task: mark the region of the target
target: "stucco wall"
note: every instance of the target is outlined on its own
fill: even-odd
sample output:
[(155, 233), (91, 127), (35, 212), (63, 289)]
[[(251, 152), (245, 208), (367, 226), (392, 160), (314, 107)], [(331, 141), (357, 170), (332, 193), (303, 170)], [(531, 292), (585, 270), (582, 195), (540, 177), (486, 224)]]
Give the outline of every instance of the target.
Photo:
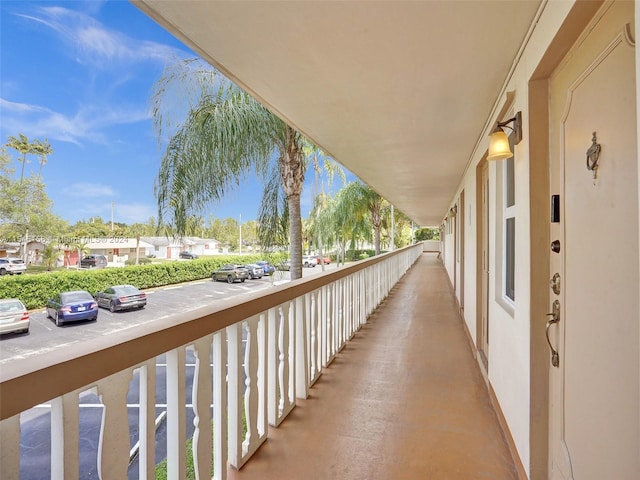
[[(548, 2), (503, 92), (515, 91), (513, 105), (506, 113), (523, 112), (523, 138), (515, 151), (516, 240), (515, 261), (515, 303), (503, 298), (501, 284), (503, 247), (500, 232), (502, 192), (502, 162), (489, 162), (490, 213), (489, 236), (490, 249), (489, 260), (489, 311), (490, 333), (488, 364), (488, 377), (496, 396), (525, 470), (529, 473), (530, 455), (530, 366), (531, 286), (530, 199), (528, 127), (528, 83), (555, 35), (571, 9), (573, 2)], [(457, 202), (461, 191), (465, 191), (464, 220), (465, 224), (464, 267), (464, 321), (473, 341), (477, 342), (476, 334), (477, 326), (476, 301), (478, 297), (476, 260), (478, 253), (476, 240), (478, 225), (476, 210), (476, 169), (488, 147), (488, 130), (479, 144), (456, 194), (451, 203), (451, 207)], [(445, 266), (452, 282), (454, 278), (454, 234), (445, 236), (446, 248)], [(494, 121), (504, 104), (504, 92), (492, 115)]]

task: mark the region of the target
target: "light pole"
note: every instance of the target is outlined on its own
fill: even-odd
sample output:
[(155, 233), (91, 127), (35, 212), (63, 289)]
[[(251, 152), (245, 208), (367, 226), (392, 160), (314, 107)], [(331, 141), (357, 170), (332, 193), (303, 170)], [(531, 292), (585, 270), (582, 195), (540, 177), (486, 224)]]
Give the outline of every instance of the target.
[(242, 228), (241, 217), (241, 213), (239, 216), (239, 252), (241, 255), (242, 251)]

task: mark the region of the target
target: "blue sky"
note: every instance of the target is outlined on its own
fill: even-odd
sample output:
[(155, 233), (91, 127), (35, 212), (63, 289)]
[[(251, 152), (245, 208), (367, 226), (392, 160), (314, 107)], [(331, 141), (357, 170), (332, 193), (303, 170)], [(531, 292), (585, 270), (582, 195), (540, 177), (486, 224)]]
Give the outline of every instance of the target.
[[(9, 135), (25, 134), (30, 140), (47, 138), (54, 151), (41, 173), (48, 193), (54, 204), (53, 212), (71, 223), (97, 215), (109, 222), (112, 214), (115, 221), (124, 223), (145, 222), (157, 213), (153, 185), (163, 151), (152, 127), (149, 105), (151, 90), (166, 65), (181, 59), (196, 57), (192, 52), (128, 1), (50, 1), (38, 2), (1, 0), (0, 8), (0, 141), (5, 144)], [(244, 185), (211, 207), (204, 215), (206, 220), (210, 213), (219, 218), (242, 217), (242, 222), (256, 218), (262, 189), (253, 178)], [(307, 217), (311, 204), (311, 187), (306, 187), (302, 200), (302, 216)], [(25, 170), (37, 172), (40, 164), (33, 155)], [(6, 149), (15, 160), (19, 156), (14, 149)], [(308, 174), (307, 185), (313, 180)], [(14, 164), (19, 175), (17, 159)]]

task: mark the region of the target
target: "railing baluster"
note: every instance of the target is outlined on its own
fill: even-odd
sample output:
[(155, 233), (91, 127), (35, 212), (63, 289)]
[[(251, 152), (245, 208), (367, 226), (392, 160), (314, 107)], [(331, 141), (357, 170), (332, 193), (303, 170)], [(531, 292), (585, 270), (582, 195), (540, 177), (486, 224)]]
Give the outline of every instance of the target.
[(127, 473), (129, 462), (129, 427), (127, 407), (127, 397), (132, 370), (124, 370), (100, 381), (98, 391), (99, 397), (103, 405), (102, 414), (102, 420), (98, 450), (98, 472), (101, 480), (119, 480), (127, 477)]
[(242, 323), (237, 323), (226, 328), (228, 340), (228, 373), (229, 417), (228, 421), (229, 457), (229, 462), (236, 468), (240, 468), (242, 464), (242, 401), (244, 392), (244, 388), (240, 391), (241, 385), (244, 387), (242, 380), (241, 356), (242, 352)]
[[(295, 344), (293, 347), (296, 355), (292, 355), (294, 360), (295, 378), (295, 393), (296, 397), (304, 399), (308, 397), (309, 377), (308, 360), (308, 347), (307, 340), (308, 336), (307, 319), (307, 304), (309, 300), (309, 295), (304, 295), (295, 299), (295, 316), (294, 320), (295, 338)], [(294, 380), (293, 374), (291, 379)]]
[[(267, 396), (265, 387), (267, 374), (266, 363), (266, 343), (267, 335), (264, 318), (255, 315), (248, 320), (227, 328), (229, 351), (229, 358), (228, 362), (229, 376), (229, 462), (236, 468), (240, 468), (253, 454), (266, 439), (267, 429), (266, 415), (267, 405)], [(240, 367), (242, 352), (242, 328), (245, 328), (246, 338), (244, 361), (244, 368)], [(243, 435), (243, 417), (246, 421), (247, 433)]]
[(211, 478), (210, 472), (213, 459), (213, 441), (211, 409), (213, 390), (210, 363), (212, 343), (212, 338), (208, 336), (200, 339), (194, 344), (195, 365), (192, 389), (192, 397), (193, 409), (195, 416), (193, 421), (195, 429), (192, 442), (195, 476), (197, 480), (202, 480), (206, 478)]
[(321, 342), (322, 340), (322, 324), (319, 318), (320, 306), (320, 295), (321, 289), (309, 294), (307, 305), (308, 309), (307, 322), (309, 332), (308, 336), (309, 340), (309, 387), (313, 385), (321, 375), (322, 367)]
[(268, 353), (268, 414), (269, 424), (277, 427), (278, 421), (278, 390), (277, 386), (278, 378), (278, 338), (280, 315), (279, 311), (281, 307), (275, 307), (268, 310), (267, 314), (268, 336), (269, 341), (267, 345)]
[(139, 478), (142, 480), (149, 480), (155, 478), (155, 419), (156, 411), (155, 407), (156, 399), (156, 359), (154, 358), (145, 363), (139, 370), (139, 437), (139, 448), (138, 452), (139, 470)]
[(296, 335), (298, 322), (297, 321), (297, 298), (289, 303), (288, 334), (286, 346), (285, 346), (287, 354), (288, 373), (285, 384), (286, 386), (285, 396), (287, 401), (283, 413), (283, 418), (286, 417), (295, 405), (296, 393), (296, 374), (297, 368), (296, 359)]
[(214, 427), (213, 450), (213, 460), (214, 464), (213, 475), (213, 480), (225, 480), (227, 476), (228, 443), (227, 440), (227, 413), (228, 409), (227, 390), (227, 342), (226, 329), (215, 333), (213, 337), (213, 421)]
[(0, 478), (5, 479), (11, 479), (18, 478), (20, 470), (20, 413), (0, 422)]
[(80, 390), (77, 390), (51, 400), (51, 480), (77, 480), (79, 476), (79, 407), (78, 403)]
[(168, 352), (166, 356), (167, 370), (166, 374), (167, 414), (167, 476), (171, 479), (181, 479), (186, 477), (186, 407), (185, 360), (186, 360), (185, 347), (179, 347)]

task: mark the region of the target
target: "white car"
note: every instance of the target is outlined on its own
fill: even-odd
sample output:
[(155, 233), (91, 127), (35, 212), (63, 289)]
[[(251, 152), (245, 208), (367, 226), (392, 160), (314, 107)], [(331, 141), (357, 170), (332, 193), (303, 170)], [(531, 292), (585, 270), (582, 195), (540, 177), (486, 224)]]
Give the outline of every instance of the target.
[(315, 255), (304, 255), (302, 258), (302, 263), (303, 267), (315, 267), (317, 264), (317, 259)]
[(26, 270), (26, 265), (22, 259), (4, 257), (0, 259), (0, 275), (11, 274), (23, 274)]
[(0, 299), (0, 334), (19, 332), (26, 333), (29, 331), (30, 323), (30, 318), (27, 310), (20, 300), (16, 299)]

